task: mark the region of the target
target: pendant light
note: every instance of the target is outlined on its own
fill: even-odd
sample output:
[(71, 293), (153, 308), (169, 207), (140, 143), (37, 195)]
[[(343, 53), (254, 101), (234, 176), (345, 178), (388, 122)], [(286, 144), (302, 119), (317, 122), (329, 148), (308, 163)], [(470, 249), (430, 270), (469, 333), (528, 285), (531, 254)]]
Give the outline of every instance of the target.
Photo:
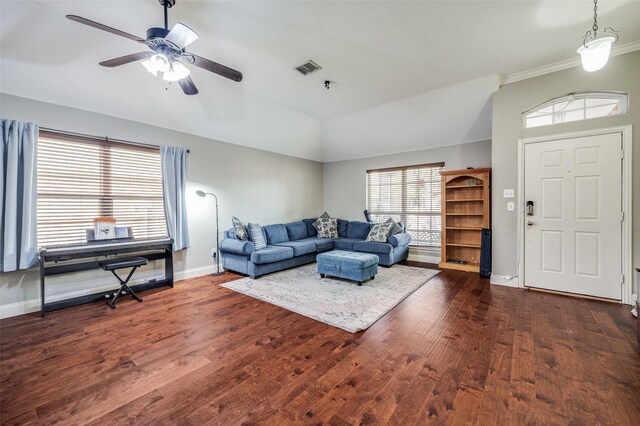
[(587, 31), (584, 37), (582, 45), (578, 48), (577, 53), (580, 54), (583, 67), (587, 72), (594, 72), (603, 68), (608, 61), (612, 45), (618, 40), (618, 32), (609, 27), (605, 28), (602, 32), (604, 35), (598, 38), (597, 5), (598, 0), (594, 0), (594, 10), (592, 30)]

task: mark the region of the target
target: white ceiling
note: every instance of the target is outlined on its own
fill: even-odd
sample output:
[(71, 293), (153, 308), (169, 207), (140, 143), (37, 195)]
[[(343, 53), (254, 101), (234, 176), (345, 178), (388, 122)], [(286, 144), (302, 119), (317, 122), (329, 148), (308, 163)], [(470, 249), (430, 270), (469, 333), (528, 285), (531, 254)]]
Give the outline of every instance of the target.
[[(182, 95), (177, 85), (168, 86), (135, 63), (112, 69), (97, 66), (99, 61), (143, 50), (134, 42), (66, 20), (64, 14), (76, 14), (143, 37), (148, 27), (162, 25), (162, 9), (156, 0), (116, 1), (0, 1), (0, 91), (175, 129), (221, 140), (316, 160), (350, 158), (357, 149), (367, 147), (366, 141), (333, 137), (328, 143), (324, 131), (333, 120), (399, 100), (495, 74), (509, 74), (572, 58), (584, 32), (591, 27), (592, 0), (432, 1), (413, 2), (391, 1), (257, 1), (199, 1), (179, 0), (169, 14), (170, 26), (177, 21), (186, 23), (201, 36), (188, 50), (244, 72), (244, 80), (239, 84), (195, 68), (191, 74), (201, 93), (193, 98)], [(599, 24), (621, 30), (620, 44), (640, 40), (640, 0), (600, 0)], [(324, 68), (305, 77), (293, 69), (311, 58)], [(490, 125), (490, 111), (484, 109), (468, 113)], [(471, 140), (486, 139), (484, 124), (467, 137)], [(454, 133), (441, 136), (447, 144), (461, 142)], [(331, 90), (324, 89), (323, 80), (334, 80)], [(407, 144), (406, 149), (417, 149), (417, 144)], [(347, 142), (349, 150), (340, 149)]]

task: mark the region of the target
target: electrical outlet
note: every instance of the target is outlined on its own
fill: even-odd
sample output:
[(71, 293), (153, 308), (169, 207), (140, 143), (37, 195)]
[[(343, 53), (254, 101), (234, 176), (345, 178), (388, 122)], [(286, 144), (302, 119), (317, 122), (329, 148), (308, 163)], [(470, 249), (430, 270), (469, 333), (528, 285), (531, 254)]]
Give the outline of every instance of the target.
[(508, 202), (507, 205), (507, 210), (510, 211), (514, 211), (515, 209), (515, 203), (513, 202)]
[(513, 198), (515, 197), (515, 193), (514, 189), (504, 189), (503, 192), (503, 198), (507, 199), (508, 198)]

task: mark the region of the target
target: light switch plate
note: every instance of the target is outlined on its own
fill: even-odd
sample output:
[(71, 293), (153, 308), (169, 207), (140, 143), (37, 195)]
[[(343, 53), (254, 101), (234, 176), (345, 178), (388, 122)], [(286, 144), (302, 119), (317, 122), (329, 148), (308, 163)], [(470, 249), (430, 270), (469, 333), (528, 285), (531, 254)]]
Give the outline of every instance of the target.
[(513, 198), (515, 197), (515, 193), (514, 189), (504, 189), (503, 192), (503, 198)]
[(513, 202), (508, 202), (507, 205), (507, 210), (510, 211), (514, 211), (515, 209), (515, 203)]

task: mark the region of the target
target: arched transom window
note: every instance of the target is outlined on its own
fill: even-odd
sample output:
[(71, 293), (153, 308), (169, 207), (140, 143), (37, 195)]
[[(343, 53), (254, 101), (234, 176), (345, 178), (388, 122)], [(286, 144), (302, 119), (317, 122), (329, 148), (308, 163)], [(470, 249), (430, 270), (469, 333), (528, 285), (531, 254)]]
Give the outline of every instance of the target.
[(628, 105), (628, 95), (625, 93), (603, 92), (589, 92), (583, 93), (570, 94), (566, 96), (554, 99), (539, 105), (523, 113), (523, 128), (530, 128), (590, 119), (600, 117), (618, 115), (627, 113)]

